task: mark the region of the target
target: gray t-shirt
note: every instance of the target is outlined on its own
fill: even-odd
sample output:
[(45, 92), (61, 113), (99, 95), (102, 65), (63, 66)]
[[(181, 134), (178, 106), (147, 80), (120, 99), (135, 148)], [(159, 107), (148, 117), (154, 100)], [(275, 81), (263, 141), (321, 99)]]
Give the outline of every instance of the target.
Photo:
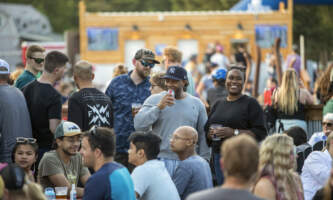
[(25, 98), (20, 90), (14, 87), (7, 85), (0, 85), (0, 162), (6, 162), (11, 163), (11, 153), (13, 148), (16, 143), (16, 137), (26, 137), (31, 138), (32, 136), (31, 124), (30, 117)]
[(134, 185), (135, 190), (140, 196), (139, 200), (180, 200), (178, 192), (169, 174), (164, 165), (164, 162), (157, 160), (150, 160), (139, 166), (134, 169), (131, 175)]
[(71, 183), (73, 179), (74, 179), (76, 185), (81, 178), (86, 175), (89, 174), (88, 168), (83, 166), (82, 159), (81, 155), (78, 153), (74, 156), (72, 156), (69, 163), (67, 163), (67, 164), (60, 160), (55, 149), (44, 154), (39, 164), (38, 171), (38, 179), (43, 188), (50, 187), (54, 187), (56, 186), (52, 183), (51, 183), (48, 177), (53, 175), (60, 174), (64, 174), (68, 181)]
[(183, 200), (190, 194), (202, 190), (208, 189), (213, 187), (212, 181), (212, 177), (210, 168), (208, 162), (199, 156), (198, 155), (194, 155), (180, 162), (172, 178), (176, 186), (180, 196), (182, 200)]
[(210, 189), (195, 193), (189, 196), (186, 200), (262, 200), (264, 199), (255, 196), (248, 191), (247, 190), (233, 189), (224, 189), (220, 187), (215, 187), (217, 188)]
[(210, 159), (210, 150), (206, 142), (206, 138), (204, 130), (204, 126), (207, 120), (207, 114), (203, 103), (198, 98), (191, 95), (187, 94), (185, 98), (180, 100), (175, 100), (174, 105), (165, 107), (162, 111), (156, 106), (160, 101), (168, 92), (161, 92), (161, 93), (153, 95), (147, 98), (139, 112), (136, 115), (134, 119), (134, 126), (136, 131), (148, 131), (152, 126), (152, 131), (161, 137), (162, 141), (160, 149), (160, 153), (158, 157), (170, 159), (178, 160), (178, 156), (170, 149), (170, 140), (174, 131), (181, 126), (189, 126), (195, 128), (198, 132), (198, 144), (197, 153), (201, 156), (208, 160)]

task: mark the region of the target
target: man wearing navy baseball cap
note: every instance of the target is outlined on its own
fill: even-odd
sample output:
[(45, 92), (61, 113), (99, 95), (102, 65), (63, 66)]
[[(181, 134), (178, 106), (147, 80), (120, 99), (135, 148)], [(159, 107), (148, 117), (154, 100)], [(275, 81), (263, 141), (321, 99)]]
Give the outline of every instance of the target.
[(31, 138), (32, 136), (31, 123), (26, 101), (21, 91), (13, 86), (8, 85), (8, 82), (10, 74), (10, 67), (8, 63), (4, 60), (0, 59), (0, 109), (2, 114), (0, 116), (0, 128), (1, 132), (0, 147), (0, 162), (4, 162), (11, 163), (11, 153), (13, 148), (16, 143), (16, 137), (24, 137)]
[(164, 77), (166, 81), (166, 85), (169, 91), (167, 92), (162, 92), (151, 96), (145, 101), (143, 106), (135, 117), (134, 120), (134, 126), (137, 131), (148, 131), (152, 126), (152, 131), (162, 138), (162, 142), (160, 148), (159, 158), (164, 161), (166, 167), (171, 176), (172, 177), (179, 162), (178, 156), (170, 148), (170, 139), (174, 131), (181, 126), (189, 126), (195, 128), (198, 132), (198, 144), (197, 153), (207, 160), (210, 158), (210, 152), (206, 142), (204, 129), (204, 125), (207, 120), (207, 116), (204, 104), (200, 100), (200, 99), (185, 92), (188, 85), (187, 71), (183, 68), (178, 66), (170, 66), (167, 71)]

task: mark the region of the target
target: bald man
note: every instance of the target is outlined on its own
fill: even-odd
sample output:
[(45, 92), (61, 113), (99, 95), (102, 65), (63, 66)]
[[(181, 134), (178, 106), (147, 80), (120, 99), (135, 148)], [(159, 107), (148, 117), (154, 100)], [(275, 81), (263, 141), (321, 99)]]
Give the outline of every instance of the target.
[(198, 135), (197, 131), (193, 128), (189, 126), (182, 126), (175, 130), (170, 141), (170, 146), (172, 151), (176, 153), (181, 161), (180, 162), (172, 178), (176, 186), (180, 196), (182, 200), (187, 198), (186, 197), (190, 194), (194, 192), (206, 189), (213, 187), (212, 182), (212, 177), (210, 168), (208, 162), (196, 154), (195, 149), (198, 139)]
[(78, 92), (73, 93), (69, 99), (68, 106), (68, 121), (71, 121), (77, 124), (84, 131), (88, 130), (95, 125), (99, 127), (106, 127), (113, 128), (112, 108), (111, 101), (109, 97), (100, 91), (96, 89), (93, 85), (94, 73), (93, 74), (92, 64), (86, 61), (80, 60), (82, 61), (77, 62), (73, 68), (74, 80), (79, 90)]

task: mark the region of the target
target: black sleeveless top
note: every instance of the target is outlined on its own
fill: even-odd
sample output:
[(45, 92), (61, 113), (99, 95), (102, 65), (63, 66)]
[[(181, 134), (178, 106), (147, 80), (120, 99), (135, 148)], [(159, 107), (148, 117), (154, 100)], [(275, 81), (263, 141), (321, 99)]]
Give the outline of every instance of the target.
[(305, 105), (298, 101), (297, 106), (298, 106), (298, 110), (292, 115), (287, 114), (283, 112), (277, 108), (277, 118), (280, 119), (293, 119), (304, 120), (305, 122)]

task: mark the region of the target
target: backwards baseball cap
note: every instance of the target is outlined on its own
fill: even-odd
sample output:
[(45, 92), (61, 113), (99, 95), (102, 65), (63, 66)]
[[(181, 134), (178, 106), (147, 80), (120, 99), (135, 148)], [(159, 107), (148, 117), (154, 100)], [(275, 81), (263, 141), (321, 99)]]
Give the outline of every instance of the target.
[(221, 68), (214, 70), (212, 74), (212, 78), (216, 80), (221, 80), (221, 79), (225, 80), (226, 78), (227, 71), (225, 69)]
[(3, 181), (5, 185), (6, 189), (11, 190), (18, 190), (23, 188), (25, 181), (25, 173), (23, 169), (16, 164), (12, 163), (10, 164), (9, 164), (4, 168), (2, 169), (1, 174)]
[(0, 67), (3, 67), (7, 70), (1, 71), (0, 70), (0, 74), (9, 74), (10, 73), (10, 69), (9, 65), (5, 60), (1, 59), (0, 60)]
[(82, 134), (80, 127), (76, 124), (72, 122), (66, 121), (62, 121), (58, 126), (56, 129), (55, 134), (55, 138), (65, 137), (78, 135), (81, 134)]
[(187, 72), (184, 68), (177, 66), (170, 66), (167, 70), (166, 74), (163, 77), (163, 78), (177, 80), (188, 80), (187, 73)]
[(138, 50), (135, 55), (135, 59), (138, 60), (142, 59), (145, 60), (149, 60), (157, 64), (161, 63), (160, 62), (156, 60), (155, 59), (155, 55), (151, 50), (147, 49), (143, 49), (145, 48)]

